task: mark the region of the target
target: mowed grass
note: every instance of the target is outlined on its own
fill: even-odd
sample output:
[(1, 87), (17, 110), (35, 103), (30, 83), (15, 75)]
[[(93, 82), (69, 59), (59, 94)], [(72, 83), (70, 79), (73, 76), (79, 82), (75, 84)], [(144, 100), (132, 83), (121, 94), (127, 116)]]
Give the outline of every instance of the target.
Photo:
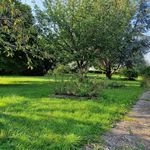
[(99, 142), (101, 135), (107, 131), (112, 127), (115, 122), (122, 118), (123, 114), (125, 114), (137, 100), (138, 96), (144, 91), (140, 86), (140, 81), (120, 81), (126, 83), (127, 86), (125, 88), (115, 89), (106, 89), (102, 92), (100, 91), (101, 95), (98, 99), (94, 100), (84, 99), (86, 100), (74, 99), (67, 99), (49, 98), (49, 95), (53, 93), (56, 84), (52, 78), (44, 77), (0, 77), (0, 150), (73, 150), (81, 148), (85, 144), (95, 142)]

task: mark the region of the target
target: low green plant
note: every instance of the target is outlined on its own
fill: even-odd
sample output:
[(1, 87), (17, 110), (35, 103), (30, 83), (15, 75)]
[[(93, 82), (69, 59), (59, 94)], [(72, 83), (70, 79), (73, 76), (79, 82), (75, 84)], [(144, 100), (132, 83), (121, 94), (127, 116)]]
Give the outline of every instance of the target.
[(143, 68), (141, 71), (142, 76), (146, 78), (150, 78), (150, 66), (146, 66), (148, 67)]
[(142, 88), (143, 87), (147, 86), (150, 87), (150, 66), (146, 67), (141, 70), (142, 77), (143, 75), (143, 80), (141, 84)]
[(53, 74), (53, 70), (48, 70), (45, 76), (52, 76)]
[(69, 65), (59, 65), (53, 70), (53, 74), (61, 74), (70, 73), (71, 69), (70, 69)]
[(125, 68), (122, 70), (122, 74), (127, 78), (129, 79), (127, 80), (136, 80), (134, 79), (138, 77), (138, 73), (134, 68), (130, 69), (132, 68), (128, 69), (130, 68)]
[(79, 79), (78, 76), (76, 77), (72, 77), (69, 81), (65, 80), (62, 78), (61, 82), (58, 87), (55, 88), (55, 94), (58, 95), (67, 95), (71, 96), (86, 97), (97, 97), (103, 88), (103, 84), (100, 83), (102, 82), (98, 82), (94, 80), (89, 80), (88, 78), (84, 79), (81, 83), (80, 77)]
[(147, 87), (145, 88), (150, 87), (150, 78), (143, 78), (143, 81), (141, 83), (141, 87)]

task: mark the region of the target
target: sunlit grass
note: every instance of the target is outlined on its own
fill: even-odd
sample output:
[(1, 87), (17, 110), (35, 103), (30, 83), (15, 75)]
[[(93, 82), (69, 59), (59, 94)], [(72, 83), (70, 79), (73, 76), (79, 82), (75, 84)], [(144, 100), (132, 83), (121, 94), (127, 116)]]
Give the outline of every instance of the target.
[(124, 88), (118, 89), (106, 89), (99, 95), (101, 95), (98, 99), (94, 100), (67, 99), (49, 98), (49, 95), (53, 93), (56, 83), (54, 82), (54, 78), (44, 77), (13, 77), (0, 77), (0, 150), (48, 150), (52, 149), (57, 150), (62, 150), (77, 149), (83, 146), (84, 144), (92, 142), (98, 142), (100, 139), (100, 135), (101, 135), (110, 129), (115, 122), (122, 117), (124, 113), (128, 111), (134, 102), (135, 103), (138, 97), (143, 90), (140, 86), (140, 81), (124, 81), (128, 86)]

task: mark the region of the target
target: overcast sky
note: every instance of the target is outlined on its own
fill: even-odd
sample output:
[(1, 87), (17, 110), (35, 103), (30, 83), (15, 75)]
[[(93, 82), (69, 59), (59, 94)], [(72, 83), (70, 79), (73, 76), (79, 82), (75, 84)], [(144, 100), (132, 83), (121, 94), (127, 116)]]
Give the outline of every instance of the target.
[[(32, 2), (33, 0), (21, 0), (22, 2), (27, 4), (31, 6), (33, 9), (34, 5)], [(43, 5), (42, 4), (42, 0), (34, 0), (39, 7), (42, 9)], [(150, 65), (150, 53), (149, 53), (145, 56), (146, 62), (147, 60)], [(149, 34), (150, 36), (150, 31)]]

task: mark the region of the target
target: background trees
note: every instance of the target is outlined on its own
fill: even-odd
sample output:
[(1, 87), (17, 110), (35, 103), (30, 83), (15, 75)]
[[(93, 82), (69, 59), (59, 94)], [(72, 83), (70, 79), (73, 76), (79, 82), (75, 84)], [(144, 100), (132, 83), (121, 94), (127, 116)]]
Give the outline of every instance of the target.
[(6, 55), (7, 56), (11, 56), (15, 55), (13, 53), (20, 50), (21, 49), (27, 56), (29, 51), (28, 51), (31, 44), (32, 42), (32, 46), (37, 43), (33, 39), (34, 28), (32, 28), (33, 22), (33, 17), (31, 12), (31, 8), (29, 6), (21, 4), (19, 1), (11, 1), (11, 0), (7, 2), (8, 1), (2, 0), (0, 7), (1, 6), (0, 11), (1, 9), (0, 18), (0, 25), (1, 31), (0, 29), (1, 39), (1, 51), (3, 50), (3, 52), (2, 53)]
[(121, 0), (117, 0), (113, 1), (103, 2), (99, 9), (95, 11), (98, 12), (96, 20), (98, 20), (98, 24), (97, 29), (98, 31), (95, 38), (97, 39), (96, 45), (97, 53), (96, 65), (100, 68), (99, 69), (106, 73), (106, 77), (110, 79), (111, 79), (112, 74), (116, 72), (122, 65), (124, 65), (126, 51), (125, 46), (126, 45), (125, 40), (128, 36), (127, 29), (131, 22), (132, 17), (135, 11), (134, 7), (128, 0), (124, 0), (120, 1)]
[[(95, 4), (92, 0), (90, 1), (85, 0), (83, 1), (74, 0), (70, 1), (57, 0), (55, 1), (49, 1), (45, 0), (45, 12), (38, 13), (38, 18), (40, 23), (39, 15), (45, 15), (46, 23), (47, 28), (44, 29), (46, 33), (47, 37), (51, 35), (51, 41), (53, 41), (53, 44), (56, 52), (59, 59), (65, 63), (74, 62), (76, 63), (79, 72), (82, 73), (86, 70), (95, 53), (95, 50), (93, 45), (92, 44), (93, 38), (93, 34), (96, 32), (94, 16), (92, 16), (93, 14), (93, 5)], [(37, 8), (37, 12), (39, 12), (38, 10)]]
[(81, 0), (83, 1), (73, 0), (69, 1), (69, 0), (64, 1), (62, 0), (50, 1), (44, 0), (45, 11), (39, 13), (39, 9), (36, 9), (38, 20), (44, 13), (47, 25), (45, 29), (46, 33), (50, 33), (53, 37), (51, 39), (55, 45), (56, 51), (58, 51), (58, 56), (61, 58), (65, 58), (62, 62), (76, 62), (78, 69), (80, 73), (84, 72), (88, 67), (93, 66), (93, 63), (96, 63), (99, 67), (99, 68), (105, 72), (107, 77), (110, 79), (112, 74), (123, 64), (123, 60), (125, 51), (124, 46), (124, 40), (126, 36), (126, 32), (134, 13), (133, 5), (127, 0), (123, 0), (107, 1)]
[[(2, 0), (0, 7), (0, 57), (1, 70), (6, 67), (11, 70), (15, 70), (12, 67), (18, 68), (18, 72), (29, 73), (36, 72), (43, 75), (50, 69), (54, 69), (55, 66), (59, 64), (74, 64), (76, 67), (78, 72), (83, 75), (87, 71), (89, 67), (93, 66), (101, 70), (105, 73), (107, 78), (111, 79), (112, 74), (116, 72), (120, 67), (125, 66), (128, 68), (132, 68), (138, 61), (143, 62), (143, 54), (149, 46), (149, 40), (141, 33), (148, 30), (148, 25), (149, 21), (148, 16), (148, 9), (146, 1), (142, 0), (138, 3), (131, 2), (130, 0), (111, 0), (107, 1), (101, 0), (97, 1), (93, 0), (44, 0), (44, 10), (40, 10), (37, 6), (35, 7), (36, 15), (34, 19), (30, 7), (21, 3), (18, 0), (6, 2), (5, 0)], [(34, 69), (29, 71), (28, 67)], [(22, 65), (18, 65), (19, 61)]]
[(137, 65), (140, 66), (140, 62), (143, 66), (144, 64), (144, 54), (146, 54), (149, 50), (150, 43), (149, 40), (149, 36), (145, 36), (147, 35), (143, 34), (149, 31), (149, 27), (150, 19), (149, 17), (150, 13), (150, 6), (147, 0), (140, 0), (137, 6), (136, 12), (134, 16), (133, 15), (132, 23), (128, 28), (128, 34), (130, 35), (127, 40), (126, 38), (126, 44), (127, 42), (125, 49), (126, 47), (126, 55), (127, 57), (125, 61), (125, 64), (127, 68), (132, 68)]
[(38, 30), (35, 25), (36, 24), (35, 19), (33, 16), (30, 6), (21, 3), (20, 1), (16, 0), (11, 1), (2, 0), (0, 3), (0, 73), (3, 74), (10, 74), (10, 73), (14, 74), (35, 75), (44, 75), (51, 67), (49, 59), (49, 56), (45, 54), (45, 51), (42, 43), (43, 41), (39, 38), (38, 31)]
[(2, 0), (0, 7), (0, 35), (0, 57), (1, 71), (2, 71), (7, 68), (7, 71), (11, 71), (15, 70), (16, 71), (18, 67), (18, 71), (24, 68), (31, 67), (32, 67), (32, 58), (38, 54), (37, 43), (37, 33), (33, 25), (34, 25), (34, 20), (33, 16), (31, 12), (31, 8), (29, 6), (25, 5), (18, 1), (17, 0), (13, 1), (8, 1)]

